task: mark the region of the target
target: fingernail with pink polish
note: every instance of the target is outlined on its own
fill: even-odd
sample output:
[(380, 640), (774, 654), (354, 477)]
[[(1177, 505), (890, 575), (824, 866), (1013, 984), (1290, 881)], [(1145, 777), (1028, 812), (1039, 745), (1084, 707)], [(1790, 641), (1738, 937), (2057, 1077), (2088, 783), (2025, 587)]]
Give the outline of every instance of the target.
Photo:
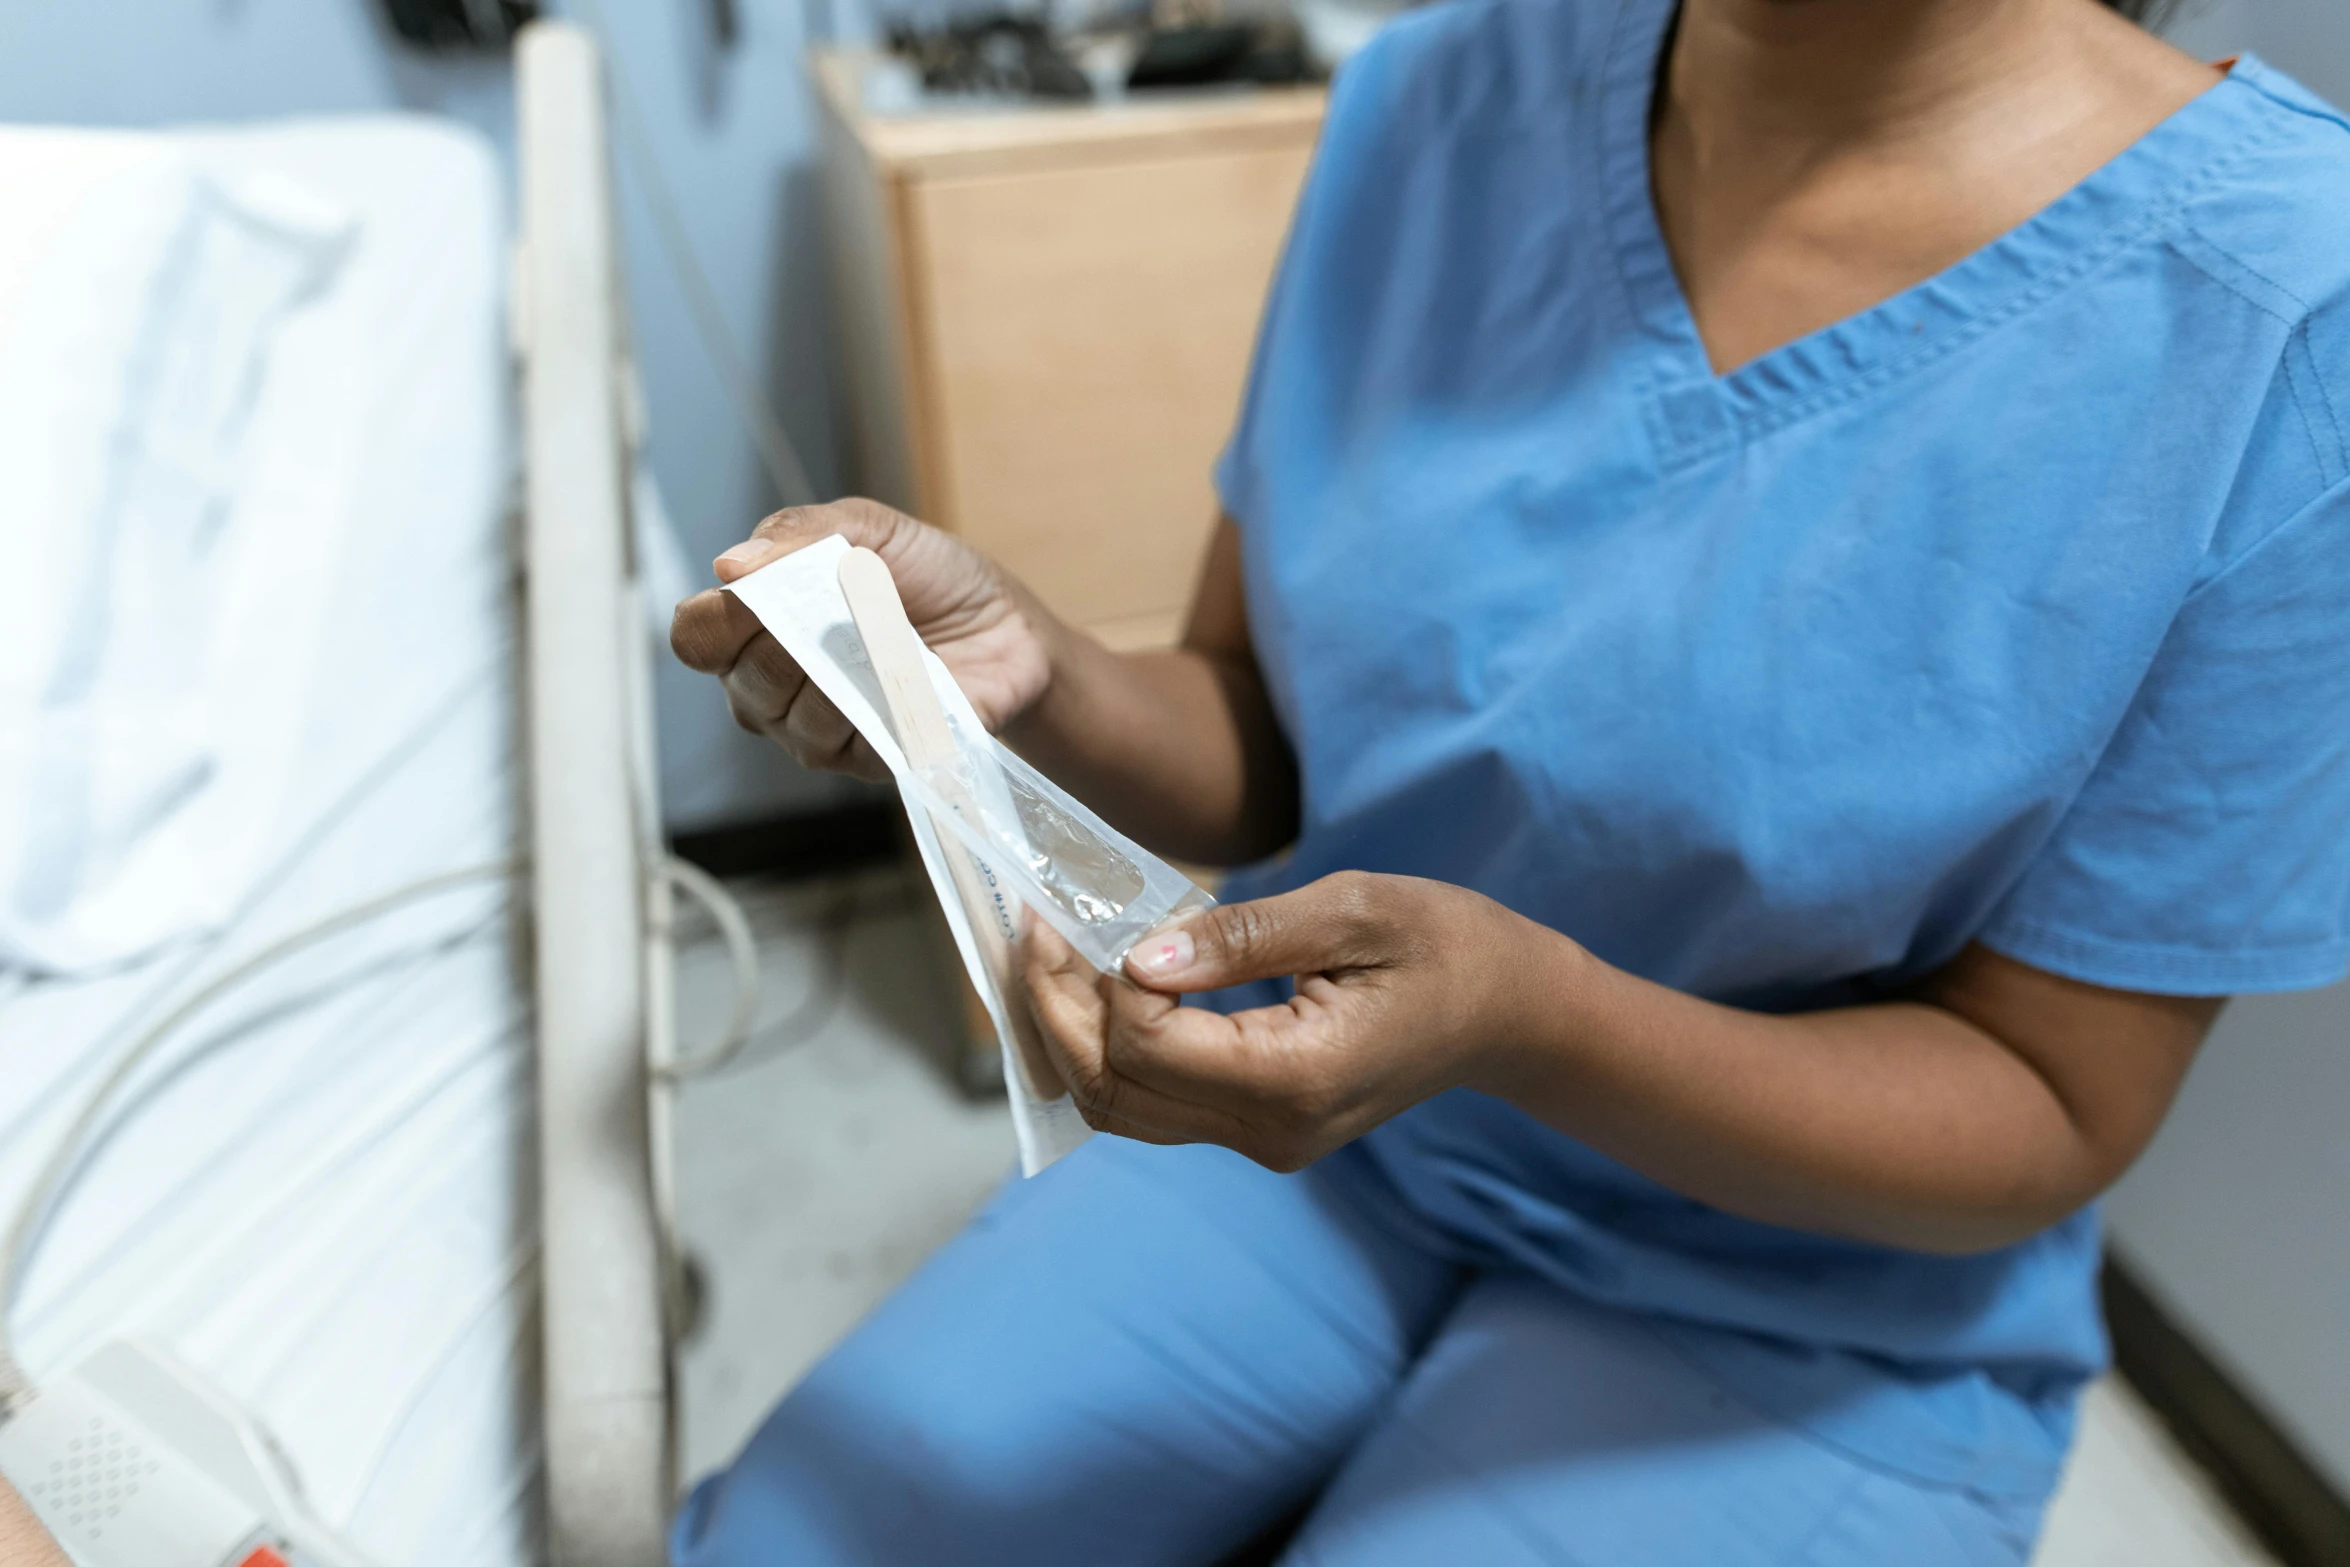
[(1138, 972), (1149, 977), (1168, 977), (1187, 969), (1195, 959), (1195, 944), (1187, 931), (1176, 930), (1147, 936), (1129, 953), (1128, 964)]

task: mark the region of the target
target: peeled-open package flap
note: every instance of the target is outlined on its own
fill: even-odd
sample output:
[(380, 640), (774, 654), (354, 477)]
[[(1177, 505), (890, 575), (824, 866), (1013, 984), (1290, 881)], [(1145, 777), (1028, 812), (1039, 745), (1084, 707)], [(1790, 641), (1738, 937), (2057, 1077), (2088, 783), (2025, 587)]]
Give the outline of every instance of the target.
[(1024, 1173), (1034, 1174), (1091, 1135), (1067, 1097), (1040, 1095), (1019, 1061), (1006, 996), (985, 962), (945, 857), (968, 852), (1001, 900), (990, 914), (1015, 930), (1020, 904), (1048, 922), (1095, 968), (1112, 972), (1139, 937), (1172, 917), (1214, 901), (1184, 875), (1122, 835), (990, 736), (944, 664), (925, 650), (923, 660), (956, 742), (953, 760), (920, 769), (911, 765), (893, 733), (880, 684), (837, 576), (851, 545), (835, 534), (733, 582), (731, 588), (888, 766), (906, 801), (913, 834), (970, 978), (998, 1034)]

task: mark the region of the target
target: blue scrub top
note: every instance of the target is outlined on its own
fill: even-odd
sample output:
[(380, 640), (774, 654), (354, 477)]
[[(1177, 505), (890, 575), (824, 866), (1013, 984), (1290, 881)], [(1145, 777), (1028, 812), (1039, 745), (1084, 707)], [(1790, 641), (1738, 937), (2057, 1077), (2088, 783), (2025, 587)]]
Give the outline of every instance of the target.
[[(2319, 986), (2343, 975), (2350, 942), (2350, 124), (2306, 90), (2251, 58), (2048, 210), (1936, 278), (1722, 377), (1711, 371), (1659, 233), (1649, 187), (1647, 125), (1668, 0), (1459, 0), (1400, 20), (1343, 70), (1266, 317), (1241, 420), (1216, 477), (1241, 534), (1255, 647), (1302, 770), (1303, 835), (1288, 857), (1235, 878), (1229, 897), (1266, 895), (1350, 866), (1472, 886), (1632, 972), (1699, 995), (1766, 1010), (1826, 1007), (1878, 997), (1979, 941), (2043, 969), (2108, 986), (2197, 995)], [(2043, 1472), (2077, 1384), (2102, 1364), (2093, 1212), (2010, 1249), (1955, 1260), (1827, 1239), (1731, 1217), (1665, 1189), (1492, 1099), (1458, 1091), (1371, 1132), (1353, 1154), (1447, 1242), (1651, 1315), (1747, 1330), (1692, 1340), (1736, 1386), (1832, 1440), (1927, 1476), (1983, 1483)], [(1819, 1364), (1874, 1366), (1847, 1398), (1821, 1398)], [(1918, 1398), (1876, 1399), (1886, 1364), (1917, 1380)]]

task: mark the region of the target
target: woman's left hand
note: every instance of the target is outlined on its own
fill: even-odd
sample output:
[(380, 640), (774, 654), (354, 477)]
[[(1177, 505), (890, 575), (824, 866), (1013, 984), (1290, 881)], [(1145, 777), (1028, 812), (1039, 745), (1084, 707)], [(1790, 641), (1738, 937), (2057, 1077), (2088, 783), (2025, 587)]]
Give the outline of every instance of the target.
[[(1049, 927), (1036, 922), (1026, 940), (1026, 986), (1045, 1044), (1088, 1125), (1148, 1143), (1219, 1143), (1277, 1171), (1295, 1171), (1423, 1099), (1485, 1079), (1514, 1034), (1531, 972), (1529, 940), (1563, 941), (1477, 893), (1418, 878), (1344, 872), (1275, 898), (1216, 907), (1138, 943), (1120, 976), (1097, 974)], [(1226, 1014), (1179, 1006), (1176, 995), (1288, 975), (1297, 981), (1288, 1004)]]

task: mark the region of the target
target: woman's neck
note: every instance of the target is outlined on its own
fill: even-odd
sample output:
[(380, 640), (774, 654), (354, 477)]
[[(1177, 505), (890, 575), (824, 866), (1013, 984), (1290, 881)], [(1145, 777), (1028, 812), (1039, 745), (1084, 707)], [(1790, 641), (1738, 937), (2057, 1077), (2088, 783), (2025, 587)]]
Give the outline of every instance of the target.
[(1756, 153), (1814, 147), (1890, 146), (1921, 139), (1948, 146), (1955, 135), (1994, 147), (2046, 139), (2103, 114), (2158, 119), (2209, 83), (2200, 66), (2092, 0), (1684, 0), (1658, 103), (1659, 114), (1678, 116), (1701, 147)]
[(2214, 73), (2091, 0), (1685, 0), (1657, 87), (1652, 164), (1660, 221), (1714, 364), (1725, 370), (1923, 280), (2031, 216), (2216, 80)]
[(2058, 36), (2079, 24), (2081, 0), (1684, 0), (1657, 105), (1660, 113), (1678, 115), (1701, 143), (1731, 147), (1768, 143), (1883, 141), (1939, 132), (1987, 102), (2015, 98), (2019, 85), (2047, 72)]

